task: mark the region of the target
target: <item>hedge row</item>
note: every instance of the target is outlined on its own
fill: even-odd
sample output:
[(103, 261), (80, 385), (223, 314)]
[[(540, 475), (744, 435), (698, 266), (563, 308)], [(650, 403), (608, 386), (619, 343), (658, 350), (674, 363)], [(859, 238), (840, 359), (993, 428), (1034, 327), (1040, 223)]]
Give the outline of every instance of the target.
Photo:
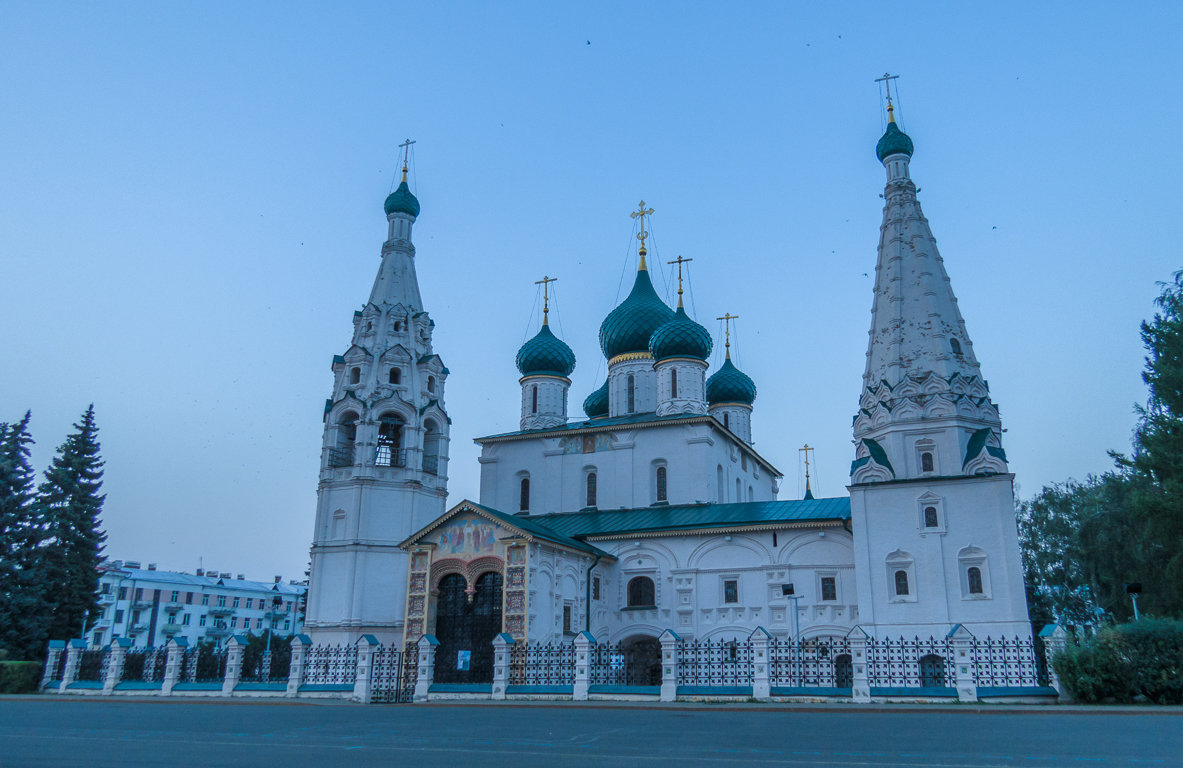
[(42, 674), (43, 666), (40, 662), (32, 661), (0, 661), (0, 693), (9, 694), (35, 693), (38, 689)]
[(1089, 641), (1070, 645), (1053, 659), (1053, 665), (1062, 683), (1076, 700), (1087, 704), (1112, 700), (1118, 703), (1129, 703), (1141, 696), (1156, 704), (1183, 704), (1183, 621), (1155, 619), (1147, 619), (1104, 629)]

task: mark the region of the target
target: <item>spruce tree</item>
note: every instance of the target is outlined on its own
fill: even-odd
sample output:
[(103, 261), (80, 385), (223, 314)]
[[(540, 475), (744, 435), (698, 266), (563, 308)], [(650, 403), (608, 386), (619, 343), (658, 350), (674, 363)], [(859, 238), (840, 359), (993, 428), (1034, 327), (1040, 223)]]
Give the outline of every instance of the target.
[(55, 607), (49, 633), (50, 639), (69, 639), (79, 636), (86, 614), (92, 623), (100, 617), (97, 592), (105, 533), (100, 529), (100, 515), (105, 495), (100, 494), (103, 462), (100, 458), (100, 449), (92, 404), (60, 447), (38, 491), (38, 505), (44, 518), (47, 538), (44, 550), (50, 592), (48, 598)]
[(30, 446), (33, 442), (28, 427), (32, 415), (27, 412), (22, 420), (12, 425), (0, 424), (0, 646), (12, 659), (39, 659), (43, 655), (50, 610), (45, 605), (46, 585), (40, 547), (43, 532), (34, 493), (35, 474), (29, 463)]

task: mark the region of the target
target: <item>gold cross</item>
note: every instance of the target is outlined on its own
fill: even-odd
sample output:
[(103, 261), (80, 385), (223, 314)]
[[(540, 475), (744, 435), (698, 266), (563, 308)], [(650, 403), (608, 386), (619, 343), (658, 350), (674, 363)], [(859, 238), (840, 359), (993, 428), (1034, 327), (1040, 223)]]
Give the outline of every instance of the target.
[(728, 312), (723, 316), (716, 319), (725, 321), (725, 326), (726, 342), (725, 346), (727, 359), (730, 359), (730, 321), (737, 319), (739, 319), (739, 316), (732, 315)]
[[(899, 75), (892, 75), (885, 72), (883, 76), (874, 81), (878, 83), (882, 81), (885, 85), (886, 90), (888, 121), (894, 123), (894, 112), (891, 95), (890, 86), (892, 80), (898, 79)], [(898, 94), (898, 85), (897, 87), (897, 96)]]
[(636, 219), (640, 219), (637, 238), (640, 242), (640, 246), (638, 252), (640, 259), (639, 269), (647, 269), (645, 262), (645, 258), (647, 251), (645, 245), (645, 241), (648, 237), (648, 233), (645, 227), (645, 216), (651, 216), (654, 212), (654, 208), (645, 209), (645, 201), (641, 200), (637, 211), (630, 213), (630, 218)]
[(548, 299), (548, 287), (549, 283), (556, 282), (558, 278), (552, 278), (547, 275), (541, 281), (535, 281), (535, 284), (539, 284), (543, 285), (544, 293), (544, 318), (543, 325), (548, 325), (549, 300)]
[(404, 161), (402, 171), (402, 181), (405, 182), (407, 178), (408, 165), (409, 149), (412, 144), (417, 142), (408, 138), (401, 144), (399, 146), (404, 152)]
[(811, 491), (810, 484), (810, 468), (809, 455), (814, 449), (806, 444), (798, 451), (804, 453), (805, 471), (805, 476), (806, 492), (808, 495)]
[(687, 259), (680, 255), (674, 260), (667, 262), (669, 264), (678, 264), (678, 278), (679, 282), (678, 295), (678, 305), (679, 307), (683, 306), (682, 300), (683, 290), (683, 286), (682, 265), (693, 260), (692, 258)]

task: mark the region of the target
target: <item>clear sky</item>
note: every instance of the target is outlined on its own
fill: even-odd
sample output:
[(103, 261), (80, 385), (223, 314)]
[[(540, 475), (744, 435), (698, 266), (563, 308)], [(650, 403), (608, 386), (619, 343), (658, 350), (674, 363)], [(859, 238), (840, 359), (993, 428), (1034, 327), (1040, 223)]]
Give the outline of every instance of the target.
[(669, 258), (692, 257), (689, 311), (721, 339), (719, 314), (738, 313), (736, 361), (759, 385), (753, 429), (758, 449), (785, 473), (781, 499), (801, 493), (798, 447), (815, 445), (820, 495), (843, 494), (865, 353), (884, 173), (873, 152), (884, 125), (877, 75), (900, 73), (900, 123), (917, 144), (912, 171), (1005, 428), (1004, 444), (1024, 497), (1048, 483), (1108, 469), (1107, 449), (1128, 450), (1136, 402), (1144, 400), (1139, 322), (1152, 313), (1157, 284), (1178, 268), (1183, 89), (1179, 60), (1180, 3), (408, 3), (9, 3), (0, 30), (0, 421), (31, 411), (39, 471), (90, 401), (95, 403), (106, 462), (108, 555), (190, 570), (200, 564), (257, 578), (302, 576), (313, 524), (324, 399), (331, 393), (330, 360), (350, 344), (352, 314), (368, 297), (386, 230), (381, 204), (396, 177), (396, 144), (415, 138), (411, 183), (423, 206), (415, 234), (421, 294), (436, 325), (435, 346), (450, 369), (446, 403), (452, 423), (450, 503), (479, 495), (475, 436), (517, 429), (520, 397), (513, 355), (539, 322), (535, 279), (558, 276), (555, 329), (577, 352), (571, 403), (579, 404), (606, 374), (596, 331), (631, 282), (635, 245), (629, 213), (643, 197), (653, 208), (654, 280), (672, 300)]

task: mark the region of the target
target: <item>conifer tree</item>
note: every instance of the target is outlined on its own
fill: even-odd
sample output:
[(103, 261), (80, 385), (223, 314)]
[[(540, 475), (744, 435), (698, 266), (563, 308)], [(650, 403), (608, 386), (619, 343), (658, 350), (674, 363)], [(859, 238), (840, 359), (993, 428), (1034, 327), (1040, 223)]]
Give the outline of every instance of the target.
[(32, 415), (27, 411), (22, 420), (12, 425), (0, 424), (0, 647), (13, 659), (37, 659), (42, 656), (50, 614), (45, 605), (45, 586), (39, 546), (42, 538), (42, 526), (35, 503), (34, 486), (35, 475), (29, 463), (30, 446), (33, 442), (28, 427)]
[(100, 494), (103, 466), (92, 404), (60, 447), (39, 489), (37, 502), (45, 521), (46, 531), (45, 562), (50, 592), (47, 599), (55, 606), (49, 633), (50, 639), (69, 639), (79, 636), (85, 615), (92, 622), (98, 619), (98, 569), (106, 536), (100, 528), (100, 515), (105, 495)]

